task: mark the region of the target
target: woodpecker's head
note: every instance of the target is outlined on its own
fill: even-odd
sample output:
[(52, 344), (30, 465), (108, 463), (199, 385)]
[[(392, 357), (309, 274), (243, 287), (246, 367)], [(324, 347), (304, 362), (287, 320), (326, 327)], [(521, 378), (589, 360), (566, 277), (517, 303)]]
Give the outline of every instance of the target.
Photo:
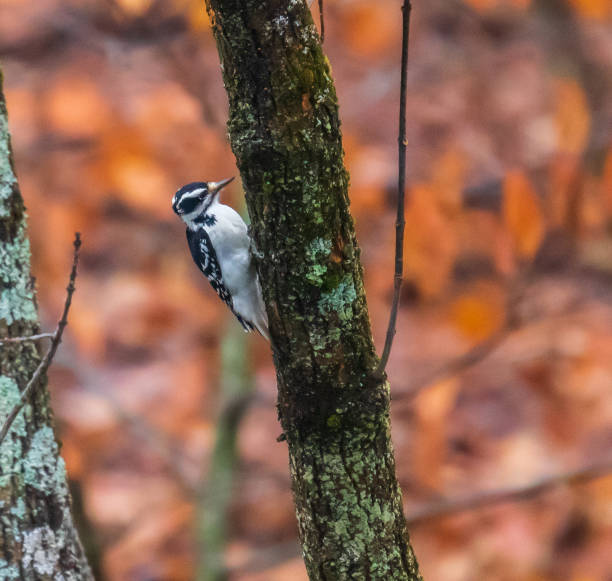
[(210, 206), (216, 201), (222, 188), (231, 182), (234, 177), (217, 182), (194, 182), (186, 185), (180, 188), (173, 197), (172, 208), (176, 214), (188, 223), (196, 217), (207, 211)]

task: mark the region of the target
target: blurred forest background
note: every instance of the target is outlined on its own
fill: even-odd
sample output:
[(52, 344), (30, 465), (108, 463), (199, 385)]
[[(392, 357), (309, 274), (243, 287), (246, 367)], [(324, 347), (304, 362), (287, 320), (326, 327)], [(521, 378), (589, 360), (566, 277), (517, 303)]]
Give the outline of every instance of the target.
[[(416, 0), (413, 9), (409, 71), (406, 272), (398, 332), (388, 369), (392, 387), (393, 440), (413, 542), (426, 580), (612, 581), (612, 476), (570, 482), (567, 478), (518, 499), (493, 502), (484, 493), (522, 487), (610, 460), (612, 432), (612, 2), (602, 0)], [(298, 581), (307, 579), (297, 543), (285, 443), (277, 443), (274, 370), (267, 343), (257, 336), (246, 338), (190, 259), (182, 225), (170, 210), (171, 195), (183, 183), (238, 175), (225, 132), (227, 104), (214, 43), (202, 0), (0, 0), (0, 48), (18, 175), (29, 212), (34, 267), (45, 330), (52, 330), (63, 305), (74, 230), (84, 233), (82, 264), (66, 339), (50, 372), (50, 389), (79, 517), (106, 580), (193, 580), (202, 535), (196, 533), (201, 514), (222, 506), (222, 494), (202, 501), (220, 417), (237, 427), (237, 465), (229, 515), (226, 557), (231, 581)], [(374, 337), (382, 348), (392, 288), (401, 2), (392, 0), (325, 0), (325, 45), (338, 89), (353, 212), (361, 246)], [(472, 498), (475, 505), (447, 516), (444, 502)], [(239, 180), (224, 192), (226, 202), (242, 207)]]

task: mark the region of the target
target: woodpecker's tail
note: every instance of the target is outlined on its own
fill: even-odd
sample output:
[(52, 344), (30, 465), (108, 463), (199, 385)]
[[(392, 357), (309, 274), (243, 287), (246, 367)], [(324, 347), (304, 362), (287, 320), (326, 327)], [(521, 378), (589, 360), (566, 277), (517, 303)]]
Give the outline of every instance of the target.
[(250, 304), (251, 308), (249, 310), (249, 319), (242, 316), (231, 306), (231, 310), (246, 332), (257, 330), (266, 340), (270, 341), (268, 327), (268, 321), (264, 303), (261, 295), (261, 291), (258, 291), (257, 300), (256, 304)]
[(257, 307), (255, 311), (255, 319), (253, 322), (253, 324), (257, 330), (266, 340), (270, 341), (268, 319), (266, 309), (264, 304), (260, 285), (257, 279), (257, 289), (258, 303)]
[(258, 315), (256, 320), (250, 321), (246, 320), (234, 311), (232, 311), (244, 329), (246, 333), (256, 330), (267, 340), (270, 341), (268, 329), (267, 318), (265, 311), (261, 311)]
[(262, 303), (260, 312), (257, 315), (257, 320), (253, 321), (253, 325), (256, 329), (266, 340), (270, 341), (267, 316), (264, 305)]

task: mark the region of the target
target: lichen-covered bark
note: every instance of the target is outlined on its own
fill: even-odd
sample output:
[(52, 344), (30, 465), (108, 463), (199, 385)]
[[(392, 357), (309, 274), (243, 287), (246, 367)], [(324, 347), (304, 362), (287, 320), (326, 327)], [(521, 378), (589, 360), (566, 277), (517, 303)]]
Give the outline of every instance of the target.
[(288, 442), (294, 494), (305, 563), (311, 580), (369, 579), (374, 580), (418, 580), (417, 563), (409, 543), (390, 439), (388, 382), (376, 372), (378, 360), (373, 346), (353, 223), (349, 212), (348, 177), (344, 164), (336, 96), (331, 73), (305, 0), (206, 0), (221, 60), (230, 107), (229, 135), (244, 184), (257, 249), (263, 256), (258, 265), (268, 311), (279, 389), (279, 416)]
[[(37, 389), (32, 399), (16, 419), (4, 442), (0, 446), (0, 579), (8, 581), (17, 580), (85, 580), (92, 579), (72, 518), (64, 464), (53, 431), (47, 389)], [(30, 271), (30, 253), (27, 235), (25, 210), (12, 164), (10, 141), (0, 70), (0, 337), (25, 336), (39, 332), (36, 302)], [(39, 363), (40, 355), (35, 343), (8, 343), (0, 346), (0, 423), (7, 416)]]

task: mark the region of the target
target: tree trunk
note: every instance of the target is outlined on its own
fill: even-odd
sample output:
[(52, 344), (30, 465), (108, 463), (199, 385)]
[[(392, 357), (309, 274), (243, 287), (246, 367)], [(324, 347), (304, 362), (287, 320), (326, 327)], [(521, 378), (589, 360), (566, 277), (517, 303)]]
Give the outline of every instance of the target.
[(229, 98), (229, 134), (245, 189), (255, 242), (261, 257), (258, 267), (268, 311), (279, 391), (279, 417), (288, 443), (295, 504), (306, 567), (311, 580), (415, 580), (420, 578), (405, 523), (390, 437), (388, 382), (376, 371), (378, 360), (373, 344), (353, 223), (348, 206), (348, 176), (344, 166), (337, 101), (328, 61), (323, 54), (313, 20), (304, 0), (206, 0), (221, 60), (225, 85)]
[[(16, 419), (0, 448), (0, 580), (93, 580), (72, 518), (65, 469), (54, 434), (47, 387), (40, 386)], [(30, 274), (30, 252), (26, 229), (25, 210), (12, 163), (10, 139), (0, 73), (0, 338), (32, 335), (40, 331), (33, 283)], [(0, 345), (0, 423), (19, 399), (20, 393), (38, 366), (40, 355), (36, 342), (18, 342)]]

